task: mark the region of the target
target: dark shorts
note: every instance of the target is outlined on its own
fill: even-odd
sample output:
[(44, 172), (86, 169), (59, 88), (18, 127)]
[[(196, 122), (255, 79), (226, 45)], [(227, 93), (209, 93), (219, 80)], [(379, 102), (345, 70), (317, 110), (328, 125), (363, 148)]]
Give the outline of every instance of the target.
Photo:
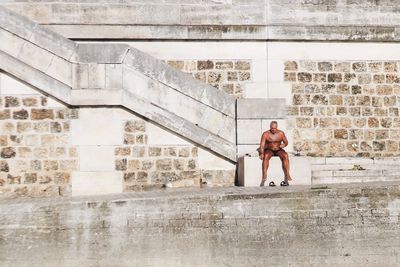
[(272, 156), (279, 156), (278, 153), (282, 151), (285, 152), (285, 150), (281, 148), (280, 150), (274, 151), (267, 148), (265, 150), (264, 148), (264, 153), (268, 152), (266, 151), (271, 151), (272, 152)]

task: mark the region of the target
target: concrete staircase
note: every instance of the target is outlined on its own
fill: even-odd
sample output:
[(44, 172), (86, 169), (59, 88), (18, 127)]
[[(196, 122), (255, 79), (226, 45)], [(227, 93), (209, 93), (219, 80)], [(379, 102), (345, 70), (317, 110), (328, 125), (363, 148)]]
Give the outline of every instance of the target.
[(352, 183), (379, 182), (394, 181), (400, 181), (400, 160), (397, 158), (321, 158), (313, 158), (311, 166), (312, 184)]
[(120, 106), (126, 108), (195, 143), (231, 161), (236, 161), (235, 99), (231, 96), (199, 81), (138, 50), (126, 45), (88, 44), (79, 44), (54, 33), (27, 19), (15, 14), (3, 7), (0, 7), (0, 69), (29, 84), (46, 94), (72, 106), (111, 106)]

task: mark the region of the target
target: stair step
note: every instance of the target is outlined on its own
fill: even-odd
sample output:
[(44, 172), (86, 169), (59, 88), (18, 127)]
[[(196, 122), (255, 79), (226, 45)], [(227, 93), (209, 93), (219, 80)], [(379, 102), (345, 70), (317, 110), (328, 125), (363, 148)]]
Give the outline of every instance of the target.
[(400, 175), (398, 176), (385, 176), (381, 175), (379, 176), (345, 176), (335, 177), (329, 176), (313, 177), (312, 180), (312, 184), (330, 184), (349, 183), (356, 183), (377, 182), (385, 182), (396, 181), (400, 181)]
[(386, 169), (396, 169), (400, 170), (400, 164), (398, 163), (394, 163), (392, 164), (336, 164), (312, 165), (311, 167), (312, 171), (320, 171), (329, 170), (333, 171), (338, 170), (352, 170), (353, 167), (354, 169), (354, 165), (359, 165), (363, 168), (367, 170), (381, 169), (385, 170)]
[(379, 170), (337, 170), (331, 171), (333, 170), (316, 171), (312, 171), (312, 177), (330, 177), (328, 176), (337, 177), (351, 177), (370, 176), (377, 176), (382, 175), (382, 170), (378, 169)]

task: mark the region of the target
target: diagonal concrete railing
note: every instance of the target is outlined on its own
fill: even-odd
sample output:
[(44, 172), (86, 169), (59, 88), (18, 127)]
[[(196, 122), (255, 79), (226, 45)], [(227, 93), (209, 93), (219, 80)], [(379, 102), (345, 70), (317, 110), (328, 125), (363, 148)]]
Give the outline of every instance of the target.
[(227, 94), (203, 83), (186, 74), (172, 68), (161, 61), (127, 45), (119, 44), (78, 44), (54, 33), (25, 18), (15, 14), (0, 6), (0, 68), (8, 73), (69, 105), (77, 106), (82, 105), (120, 105), (147, 118), (187, 139), (232, 161), (236, 161), (235, 99)]

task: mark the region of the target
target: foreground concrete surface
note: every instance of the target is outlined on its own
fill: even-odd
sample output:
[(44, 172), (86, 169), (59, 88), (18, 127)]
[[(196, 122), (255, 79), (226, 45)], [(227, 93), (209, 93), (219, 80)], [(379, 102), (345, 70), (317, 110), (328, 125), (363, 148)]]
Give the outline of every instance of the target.
[(46, 199), (14, 199), (0, 201), (0, 266), (185, 266), (398, 266), (400, 259), (400, 183), (374, 183), (319, 186), (291, 186), (287, 188), (245, 188), (241, 187), (189, 189), (167, 189), (163, 191), (132, 193), (94, 197), (70, 197)]

